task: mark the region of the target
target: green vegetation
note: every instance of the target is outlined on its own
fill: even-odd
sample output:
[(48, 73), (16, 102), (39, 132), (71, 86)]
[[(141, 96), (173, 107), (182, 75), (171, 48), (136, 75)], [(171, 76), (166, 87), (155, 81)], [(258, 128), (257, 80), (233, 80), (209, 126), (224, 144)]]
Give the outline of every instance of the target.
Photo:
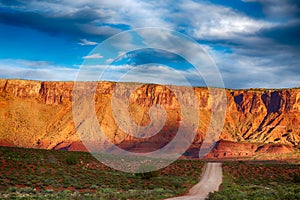
[[(88, 153), (80, 152), (54, 151), (31, 149), (0, 147), (0, 199), (142, 199), (162, 199), (186, 193), (192, 186), (198, 182), (204, 162), (194, 160), (180, 160), (161, 170), (150, 172), (155, 167), (148, 164), (141, 163), (138, 170), (143, 173), (136, 174), (120, 172), (110, 168), (99, 162)], [(299, 181), (300, 171), (300, 165), (280, 163), (240, 161), (238, 162), (224, 162), (223, 167), (224, 175), (221, 187), (221, 191), (210, 194), (208, 199), (218, 200), (245, 199), (251, 200), (262, 199), (292, 199), (300, 199), (300, 185)], [(107, 154), (102, 157), (109, 157)]]
[(300, 174), (294, 174), (293, 179), (294, 183), (296, 183), (300, 184)]
[(139, 176), (143, 179), (149, 179), (155, 177), (156, 177), (160, 174), (159, 173), (156, 168), (156, 167), (152, 165), (143, 164), (139, 166), (138, 171), (138, 172), (142, 172), (137, 174)]
[[(99, 162), (88, 153), (80, 152), (56, 151), (16, 148), (0, 147), (0, 199), (142, 199), (163, 199), (185, 193), (195, 184), (199, 181), (201, 170), (204, 164), (203, 162), (194, 160), (179, 160), (165, 168), (154, 172), (144, 173), (144, 175), (121, 172), (110, 168)], [(152, 166), (141, 164), (140, 167), (145, 171)]]
[(300, 186), (299, 182), (295, 181), (299, 176), (300, 172), (300, 165), (280, 163), (263, 163), (265, 164), (254, 162), (225, 162), (223, 165), (223, 169), (224, 173), (223, 178), (223, 182), (221, 186), (221, 191), (212, 193), (210, 193), (208, 199), (211, 200), (261, 200), (259, 199), (268, 200), (279, 200), (283, 199), (296, 200), (300, 199)]
[(77, 164), (78, 160), (77, 156), (76, 156), (72, 154), (70, 155), (68, 155), (66, 159), (66, 163), (69, 165), (73, 165)]

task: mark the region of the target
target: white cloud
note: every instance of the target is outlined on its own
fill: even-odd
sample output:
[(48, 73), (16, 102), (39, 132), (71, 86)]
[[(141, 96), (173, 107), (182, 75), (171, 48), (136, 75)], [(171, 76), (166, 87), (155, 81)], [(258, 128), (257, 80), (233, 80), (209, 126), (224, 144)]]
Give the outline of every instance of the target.
[(99, 76), (101, 80), (127, 82), (153, 83), (161, 84), (178, 85), (190, 85), (189, 80), (197, 80), (199, 84), (201, 78), (197, 71), (193, 69), (187, 70), (177, 70), (170, 67), (164, 65), (154, 64), (148, 64), (144, 65), (135, 66), (129, 65), (100, 65), (84, 66), (81, 71), (80, 80), (98, 80)]
[(110, 36), (119, 33), (121, 31), (120, 29), (111, 27), (109, 26), (98, 26), (92, 23), (88, 23), (90, 24), (82, 24), (78, 25), (78, 30), (79, 28), (82, 32), (93, 35)]
[(86, 39), (81, 39), (79, 43), (77, 43), (83, 46), (88, 45), (90, 46), (91, 44), (91, 46), (99, 44), (97, 42), (89, 41)]
[[(299, 86), (299, 72), (293, 74), (291, 69), (297, 69), (299, 61), (297, 53), (291, 54), (285, 54), (292, 51), (285, 46), (279, 45), (267, 38), (261, 37), (260, 31), (280, 25), (280, 21), (275, 22), (269, 18), (253, 18), (231, 8), (203, 1), (199, 2), (190, 0), (174, 1), (148, 1), (126, 0), (103, 0), (99, 1), (85, 0), (75, 1), (71, 0), (53, 1), (44, 1), (32, 0), (25, 6), (20, 6), (19, 10), (34, 12), (40, 12), (43, 16), (52, 18), (73, 19), (76, 27), (84, 33), (108, 37), (121, 31), (118, 26), (125, 26), (129, 28), (152, 27), (167, 28), (180, 30), (199, 40), (208, 41), (218, 40), (220, 45), (237, 44), (229, 46), (232, 52), (224, 53), (219, 50), (215, 51), (208, 47), (204, 49), (209, 51), (220, 68), (227, 87), (275, 87), (292, 86)], [(288, 1), (276, 0), (243, 0), (247, 1), (255, 1), (262, 4), (266, 14), (273, 17), (284, 15), (288, 16), (299, 12), (299, 8)], [(24, 69), (16, 65), (10, 69), (2, 66), (1, 75), (7, 73), (11, 70), (11, 77), (15, 72), (20, 75), (24, 72), (34, 74), (33, 67), (44, 77), (41, 70), (48, 74), (54, 74), (54, 71), (49, 72), (52, 68), (45, 68), (52, 63), (25, 61), (18, 65), (27, 65)], [(155, 69), (151, 68), (149, 75), (164, 79), (172, 79), (176, 76), (162, 66)], [(190, 55), (195, 54), (195, 48), (189, 47), (185, 44), (171, 43), (166, 42), (159, 44), (170, 50), (180, 47)], [(134, 49), (132, 38), (126, 38), (117, 44), (121, 50)], [(112, 78), (116, 78), (123, 73), (124, 67), (110, 68)], [(96, 45), (96, 43), (83, 38), (80, 42), (81, 45)], [(100, 55), (94, 54), (83, 58), (103, 58), (104, 53)], [(127, 74), (133, 80), (137, 80), (137, 75)], [(58, 67), (58, 73), (69, 71)], [(165, 37), (166, 33), (162, 32), (160, 36)], [(187, 76), (192, 76), (193, 72), (188, 71), (191, 75), (185, 74)], [(106, 63), (109, 63), (110, 59), (106, 59)], [(155, 41), (148, 41), (153, 44)], [(136, 70), (137, 74), (142, 73)], [(142, 36), (147, 38), (147, 34)], [(61, 80), (65, 80), (64, 75)]]
[[(243, 55), (238, 52), (228, 53), (216, 51), (209, 47), (206, 48), (210, 54), (211, 54), (219, 69), (223, 78), (225, 87), (230, 88), (280, 88), (297, 87), (300, 85), (299, 76), (297, 72), (294, 73), (290, 71), (294, 68), (297, 70), (299, 61), (297, 61), (288, 52), (283, 52), (279, 55), (277, 52), (276, 56), (259, 57), (252, 55)], [(282, 59), (286, 62), (291, 58), (295, 60), (294, 66), (286, 66), (287, 63), (282, 63)]]
[(229, 39), (237, 37), (250, 35), (254, 35), (263, 28), (269, 28), (276, 25), (276, 24), (263, 20), (259, 20), (245, 16), (245, 15), (227, 7), (215, 5), (207, 3), (200, 3), (192, 1), (186, 1), (185, 3), (180, 5), (181, 11), (179, 15), (183, 23), (189, 24), (188, 31), (193, 37), (200, 39)]
[[(62, 66), (57, 66), (45, 61), (20, 60), (6, 59), (0, 59), (0, 78), (14, 78), (25, 79), (36, 80), (55, 81), (59, 81), (63, 80), (66, 81), (70, 81), (75, 80), (79, 69), (73, 68), (69, 68)], [(35, 67), (38, 65), (40, 67)]]
[[(75, 68), (69, 68), (62, 66), (52, 65), (45, 61), (18, 60), (6, 59), (0, 60), (0, 78), (14, 78), (51, 81), (73, 81), (77, 80), (84, 81), (96, 81), (100, 80), (132, 82), (151, 83), (177, 85), (203, 85), (205, 82), (196, 70), (192, 68), (187, 70), (176, 70), (165, 65), (151, 64), (139, 66), (125, 65), (97, 65), (85, 66), (81, 69)], [(276, 66), (272, 65), (272, 58), (259, 58), (247, 56), (242, 57), (235, 54), (222, 54), (222, 56), (215, 56), (219, 52), (215, 52), (210, 47), (205, 48), (214, 56), (222, 75), (226, 87), (233, 88), (252, 88), (256, 87), (273, 88), (296, 87), (300, 84), (298, 74), (289, 72), (283, 67), (279, 65)], [(43, 62), (44, 64), (37, 68), (31, 67)], [(80, 69), (81, 76), (77, 77)], [(104, 73), (100, 76), (103, 71)]]
[[(153, 1), (147, 2), (149, 1), (127, 0), (103, 0), (99, 1), (87, 0), (76, 1), (68, 0), (64, 0), (57, 2), (41, 2), (36, 0), (30, 1), (30, 10), (41, 10), (56, 16), (74, 16), (78, 12), (85, 9), (92, 9), (96, 13), (100, 23), (103, 22), (102, 19), (106, 19), (106, 23), (117, 24), (128, 24), (133, 28), (149, 26), (167, 27), (171, 27), (171, 24), (163, 20), (163, 16), (168, 13), (168, 7), (161, 7), (164, 1), (155, 2)], [(96, 18), (95, 20), (96, 24), (97, 22)], [(98, 28), (95, 25), (94, 28)]]
[(107, 64), (113, 62), (115, 60), (111, 58), (110, 58), (105, 61)]
[[(29, 2), (26, 11), (38, 11), (51, 16), (58, 17), (79, 18), (83, 18), (87, 21), (83, 23), (76, 23), (76, 26), (85, 33), (89, 34), (109, 36), (120, 32), (121, 30), (117, 25), (126, 25), (130, 28), (155, 27), (174, 29), (183, 29), (185, 32), (198, 39), (228, 39), (248, 35), (255, 35), (259, 30), (277, 25), (272, 22), (252, 18), (231, 8), (219, 5), (212, 4), (207, 1), (196, 2), (191, 0), (171, 1), (149, 1), (127, 0), (103, 0), (99, 1), (85, 0), (78, 1), (64, 0), (57, 2), (42, 2), (35, 0)], [(261, 0), (251, 0), (254, 1), (263, 1)]]
[(89, 56), (84, 56), (83, 59), (102, 59), (103, 57), (103, 56), (97, 53), (96, 54), (88, 55)]
[(9, 63), (15, 63), (19, 65), (20, 66), (26, 66), (33, 69), (47, 66), (51, 66), (52, 64), (52, 63), (47, 61), (33, 60), (16, 59), (2, 59), (2, 62)]

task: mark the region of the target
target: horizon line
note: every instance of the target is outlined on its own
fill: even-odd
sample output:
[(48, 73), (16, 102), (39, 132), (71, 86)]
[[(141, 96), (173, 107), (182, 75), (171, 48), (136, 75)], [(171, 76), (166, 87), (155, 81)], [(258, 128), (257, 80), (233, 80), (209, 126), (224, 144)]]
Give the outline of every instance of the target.
[[(145, 82), (133, 82), (135, 81), (129, 82), (122, 82), (107, 80), (89, 80), (85, 81), (67, 80), (44, 80), (34, 79), (16, 78), (0, 78), (0, 82), (2, 80), (17, 80), (24, 81), (43, 82), (101, 82), (120, 83), (136, 83), (154, 85), (166, 85), (184, 87), (189, 87), (188, 85), (184, 85), (168, 84), (155, 83)], [(220, 87), (208, 86), (195, 85), (197, 86), (190, 85), (191, 87), (196, 88), (217, 88), (229, 90), (275, 90), (294, 89), (300, 89), (300, 86), (292, 87), (273, 88), (259, 87), (260, 88), (255, 87), (243, 88), (230, 88), (224, 87), (225, 88)]]

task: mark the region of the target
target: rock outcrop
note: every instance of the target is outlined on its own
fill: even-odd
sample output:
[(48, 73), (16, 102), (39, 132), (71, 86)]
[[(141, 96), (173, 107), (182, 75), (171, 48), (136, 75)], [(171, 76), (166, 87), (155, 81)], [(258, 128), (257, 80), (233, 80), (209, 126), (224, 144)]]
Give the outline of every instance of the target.
[[(288, 154), (293, 153), (297, 150), (296, 149), (289, 145), (283, 144), (275, 144), (271, 143), (263, 144), (259, 143), (237, 142), (222, 140), (221, 140), (217, 142), (216, 143), (214, 147), (205, 157), (206, 158), (228, 158), (249, 157), (258, 156), (262, 154), (271, 156), (273, 155)], [(196, 157), (195, 153), (193, 156), (195, 156)]]
[(218, 158), (237, 157), (245, 157), (254, 156), (257, 149), (258, 149), (258, 145), (256, 144), (247, 143), (243, 142), (234, 142), (230, 141), (220, 140), (215, 145), (215, 146), (206, 157), (209, 158)]
[[(0, 138), (3, 143), (23, 147), (54, 149), (75, 149), (85, 150), (80, 143), (81, 138), (77, 134), (72, 112), (72, 98), (73, 82), (46, 82), (22, 80), (0, 80)], [(152, 147), (159, 148), (167, 144), (176, 135), (182, 119), (181, 106), (176, 96), (167, 86), (151, 84), (145, 84), (138, 88), (132, 94), (128, 90), (128, 86), (132, 83), (118, 83), (118, 93), (114, 95), (115, 82), (99, 82), (94, 97), (95, 112), (101, 128), (112, 142), (132, 151), (139, 151)], [(291, 89), (258, 89), (236, 90), (226, 90), (227, 102), (227, 107), (224, 126), (219, 138), (221, 140), (244, 143), (266, 143), (283, 144), (299, 148), (300, 140), (300, 87)], [(166, 121), (157, 135), (144, 139), (137, 138), (129, 135), (121, 129), (114, 118), (111, 100), (113, 95), (117, 96), (120, 101), (129, 96), (128, 110), (133, 121), (140, 126), (149, 125), (153, 116), (149, 116), (149, 109), (157, 103), (165, 108)], [(200, 118), (196, 136), (193, 144), (201, 144), (208, 128), (210, 123), (212, 100), (207, 88), (193, 88), (199, 103), (199, 110)], [(249, 144), (245, 146), (244, 151), (231, 152), (238, 155), (251, 155), (256, 149)], [(192, 97), (188, 94), (183, 94), (183, 102), (193, 102)], [(220, 149), (215, 149), (215, 154), (222, 155), (227, 153)], [(220, 144), (235, 148), (233, 143)], [(122, 114), (124, 110), (119, 108), (118, 112)], [(92, 83), (83, 83), (87, 85)]]

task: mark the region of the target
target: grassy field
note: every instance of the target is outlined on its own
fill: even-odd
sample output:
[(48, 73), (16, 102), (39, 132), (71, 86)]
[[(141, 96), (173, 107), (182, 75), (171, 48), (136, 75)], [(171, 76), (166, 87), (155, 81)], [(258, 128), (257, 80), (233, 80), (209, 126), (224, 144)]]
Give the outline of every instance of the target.
[(212, 193), (210, 194), (208, 199), (213, 200), (276, 200), (296, 200), (300, 199), (300, 165), (298, 164), (277, 163), (267, 162), (246, 162), (223, 162), (223, 182), (221, 186), (221, 191)]
[(192, 160), (180, 160), (163, 169), (151, 174), (147, 173), (142, 175), (120, 172), (107, 167), (95, 159), (88, 153), (80, 152), (54, 151), (31, 149), (0, 147), (0, 199), (100, 199), (161, 199), (185, 193), (195, 184), (199, 181), (204, 162)]

